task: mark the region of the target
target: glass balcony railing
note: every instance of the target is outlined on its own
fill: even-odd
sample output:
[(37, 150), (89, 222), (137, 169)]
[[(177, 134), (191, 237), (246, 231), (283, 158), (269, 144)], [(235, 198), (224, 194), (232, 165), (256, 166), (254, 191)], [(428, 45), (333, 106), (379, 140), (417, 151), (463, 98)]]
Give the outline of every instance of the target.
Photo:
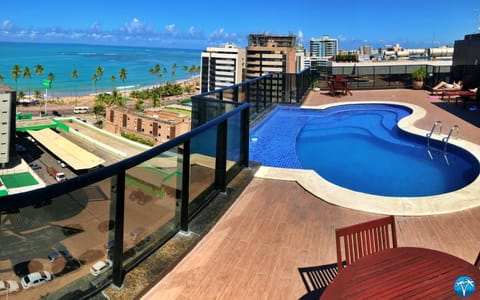
[(310, 83), (309, 71), (298, 74), (271, 74), (225, 89), (192, 97), (192, 131), (163, 144), (116, 163), (43, 188), (23, 193), (8, 195), (0, 198), (0, 260), (4, 277), (13, 278), (20, 282), (21, 278), (31, 273), (46, 271), (53, 274), (53, 280), (37, 287), (25, 289), (18, 293), (9, 295), (10, 299), (30, 299), (87, 298), (111, 283), (121, 287), (124, 274), (137, 266), (140, 262), (181, 230), (188, 231), (188, 223), (217, 193), (226, 191), (226, 185), (239, 171), (248, 166), (248, 141), (250, 119), (277, 103), (298, 103), (308, 90)]

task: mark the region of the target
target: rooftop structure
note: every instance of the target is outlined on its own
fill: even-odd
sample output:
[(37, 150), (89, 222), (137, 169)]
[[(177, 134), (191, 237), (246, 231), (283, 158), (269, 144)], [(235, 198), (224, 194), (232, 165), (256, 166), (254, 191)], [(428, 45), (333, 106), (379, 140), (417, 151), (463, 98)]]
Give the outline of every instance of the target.
[[(189, 115), (161, 108), (152, 108), (148, 109), (143, 112), (136, 111), (125, 107), (111, 106), (106, 109), (106, 120), (104, 124), (106, 130), (115, 134), (129, 133), (149, 141), (154, 145), (161, 144), (189, 131), (190, 129), (190, 117)], [(189, 110), (186, 106), (184, 110)]]

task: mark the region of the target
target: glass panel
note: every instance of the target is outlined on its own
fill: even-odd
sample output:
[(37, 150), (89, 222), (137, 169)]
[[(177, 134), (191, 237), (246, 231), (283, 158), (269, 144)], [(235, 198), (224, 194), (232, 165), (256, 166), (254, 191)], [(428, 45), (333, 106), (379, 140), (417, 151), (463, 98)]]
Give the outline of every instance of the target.
[(241, 114), (239, 113), (228, 119), (227, 148), (227, 164), (226, 168), (227, 172), (235, 163), (239, 162), (240, 154), (240, 142), (241, 128), (240, 124)]
[(175, 147), (165, 152), (160, 155), (130, 169), (126, 170), (125, 187), (124, 257), (124, 262), (126, 266), (152, 246), (163, 240), (179, 227), (179, 219), (176, 218), (176, 207), (178, 191), (181, 189), (181, 178), (182, 174), (181, 165), (182, 155), (179, 154), (179, 148)]
[[(110, 219), (110, 179), (108, 179), (64, 195), (51, 199), (39, 204), (2, 213), (1, 217), (2, 253), (2, 276), (9, 279), (13, 279), (20, 283), (23, 277), (36, 272), (47, 272), (53, 275), (53, 280), (47, 284), (42, 284), (34, 288), (25, 289), (20, 292), (21, 299), (37, 299), (43, 295), (48, 295), (49, 299), (59, 299), (76, 290), (82, 293), (100, 284), (111, 276), (111, 265), (107, 262), (105, 268), (100, 268), (100, 274), (93, 276), (90, 270), (93, 265), (107, 258), (107, 251), (106, 247), (110, 230), (115, 226)], [(11, 294), (12, 299), (16, 296)]]
[(189, 203), (190, 201), (189, 215), (193, 214), (203, 203), (195, 199), (206, 190), (213, 186), (215, 178), (216, 149), (217, 135), (217, 126), (210, 129), (195, 137), (191, 141), (190, 172), (190, 186)]

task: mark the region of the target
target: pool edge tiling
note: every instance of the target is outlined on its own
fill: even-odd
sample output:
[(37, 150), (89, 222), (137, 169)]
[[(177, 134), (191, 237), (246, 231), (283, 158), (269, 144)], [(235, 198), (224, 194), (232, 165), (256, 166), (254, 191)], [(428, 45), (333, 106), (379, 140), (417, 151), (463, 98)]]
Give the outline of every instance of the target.
[[(320, 176), (313, 170), (287, 169), (261, 166), (256, 173), (255, 177), (296, 182), (315, 196), (329, 203), (347, 208), (374, 213), (404, 216), (416, 216), (451, 213), (475, 207), (480, 205), (480, 176), (467, 186), (455, 191), (443, 194), (421, 197), (387, 197), (367, 194), (350, 190), (331, 183)], [(412, 109), (412, 114), (399, 121), (398, 126), (401, 130), (421, 136), (425, 136), (429, 131), (415, 127), (414, 123), (426, 115), (425, 109), (415, 104), (384, 101), (363, 102), (363, 103), (390, 104), (405, 106)], [(480, 146), (468, 141), (460, 139), (450, 139), (449, 142), (470, 152), (480, 162)], [(322, 109), (336, 105), (357, 104), (359, 102), (343, 102), (339, 103), (315, 106), (301, 106), (306, 109)], [(431, 138), (440, 141), (446, 135), (435, 135)]]

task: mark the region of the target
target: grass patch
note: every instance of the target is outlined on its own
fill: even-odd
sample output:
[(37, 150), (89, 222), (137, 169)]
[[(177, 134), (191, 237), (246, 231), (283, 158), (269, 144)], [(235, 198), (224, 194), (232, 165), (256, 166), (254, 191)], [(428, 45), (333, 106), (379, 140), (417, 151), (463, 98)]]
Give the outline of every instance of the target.
[(0, 177), (7, 189), (17, 188), (21, 187), (30, 186), (38, 184), (38, 181), (28, 172), (23, 172), (25, 173), (10, 174), (4, 175), (0, 175)]

